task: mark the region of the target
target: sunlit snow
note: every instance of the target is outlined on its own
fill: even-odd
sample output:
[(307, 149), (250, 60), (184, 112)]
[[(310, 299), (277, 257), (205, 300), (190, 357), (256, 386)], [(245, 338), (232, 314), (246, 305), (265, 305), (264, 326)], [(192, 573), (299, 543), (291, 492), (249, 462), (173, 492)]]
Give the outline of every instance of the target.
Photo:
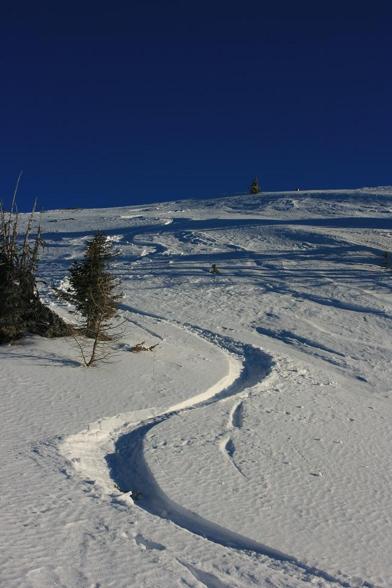
[[(392, 187), (355, 190), (271, 193), (133, 207), (47, 211), (42, 220), (46, 246), (39, 269), (41, 298), (68, 320), (76, 320), (69, 306), (56, 300), (51, 286), (66, 287), (69, 264), (83, 254), (87, 238), (102, 229), (118, 251), (111, 270), (121, 281), (122, 296), (120, 307), (123, 333), (110, 363), (83, 369), (73, 338), (47, 340), (33, 336), (0, 349), (2, 427), (1, 438), (0, 586), (8, 587), (206, 587), (217, 588), (324, 586), (392, 586), (392, 450), (392, 269), (386, 263), (385, 252), (392, 251)], [(133, 344), (158, 345), (150, 352), (130, 353)], [(215, 263), (220, 273), (209, 272)]]

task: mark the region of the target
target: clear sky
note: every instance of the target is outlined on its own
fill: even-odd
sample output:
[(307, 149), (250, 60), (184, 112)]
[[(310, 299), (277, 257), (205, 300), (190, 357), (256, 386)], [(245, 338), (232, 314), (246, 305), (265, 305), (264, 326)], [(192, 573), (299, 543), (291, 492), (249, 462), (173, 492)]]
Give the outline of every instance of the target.
[(20, 169), (24, 173), (18, 204), (25, 209), (36, 196), (43, 208), (109, 206), (199, 196), (204, 197), (246, 191), (253, 176), (258, 175), (264, 190), (349, 187), (392, 184), (392, 79), (391, 2), (328, 1), (198, 0), (164, 0), (52, 2), (0, 3), (0, 199), (7, 199)]

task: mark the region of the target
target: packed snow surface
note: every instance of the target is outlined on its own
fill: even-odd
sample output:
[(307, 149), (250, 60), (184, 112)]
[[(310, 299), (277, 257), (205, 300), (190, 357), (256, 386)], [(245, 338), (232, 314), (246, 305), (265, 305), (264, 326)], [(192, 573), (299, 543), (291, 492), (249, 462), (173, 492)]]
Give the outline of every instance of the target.
[[(392, 270), (384, 253), (392, 250), (392, 187), (356, 190), (273, 193), (92, 210), (60, 210), (45, 212), (42, 221), (46, 245), (39, 271), (41, 297), (67, 319), (76, 320), (71, 308), (55, 299), (52, 286), (65, 287), (69, 265), (82, 255), (87, 241), (98, 230), (104, 230), (118, 252), (111, 270), (120, 278), (123, 295), (120, 307), (123, 334), (114, 345), (112, 361), (90, 369), (83, 368), (73, 338), (47, 340), (34, 336), (0, 349), (1, 401), (0, 585), (9, 588), (203, 587), (214, 588), (325, 586), (392, 586), (392, 367)], [(156, 347), (150, 352), (131, 353), (132, 346), (143, 341)], [(210, 274), (211, 264), (216, 264), (220, 274)]]

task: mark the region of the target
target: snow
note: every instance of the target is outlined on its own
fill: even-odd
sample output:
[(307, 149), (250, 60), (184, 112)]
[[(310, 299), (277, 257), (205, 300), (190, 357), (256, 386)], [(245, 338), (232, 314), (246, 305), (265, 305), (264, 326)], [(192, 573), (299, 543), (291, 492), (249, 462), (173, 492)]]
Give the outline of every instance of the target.
[[(206, 587), (392, 586), (392, 510), (391, 445), (392, 275), (384, 260), (384, 251), (392, 251), (392, 187), (351, 190), (305, 191), (170, 202), (136, 207), (47, 211), (42, 220), (47, 247), (42, 256), (39, 285), (42, 298), (66, 318), (74, 320), (70, 307), (56, 299), (50, 286), (65, 287), (67, 269), (83, 252), (87, 239), (98, 230), (106, 231), (118, 252), (112, 270), (121, 280), (123, 294), (120, 309), (124, 332), (110, 363), (89, 369), (82, 367), (72, 338), (49, 340), (30, 336), (13, 345), (0, 347), (2, 426), (0, 430), (1, 483), (0, 585), (8, 587)], [(142, 341), (155, 347), (152, 352), (130, 353), (132, 346)], [(209, 274), (212, 262), (217, 264), (220, 275)]]

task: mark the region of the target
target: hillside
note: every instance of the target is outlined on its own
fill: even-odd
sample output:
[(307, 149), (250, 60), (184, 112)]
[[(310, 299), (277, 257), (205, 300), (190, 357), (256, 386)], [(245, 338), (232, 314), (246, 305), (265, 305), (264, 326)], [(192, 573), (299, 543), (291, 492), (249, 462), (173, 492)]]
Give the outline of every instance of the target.
[[(55, 298), (50, 285), (61, 286), (71, 262), (83, 253), (84, 244), (98, 230), (104, 230), (119, 250), (112, 270), (121, 280), (123, 295), (120, 308), (124, 331), (111, 363), (83, 369), (74, 340), (28, 337), (14, 345), (0, 347), (1, 406), (0, 453), (2, 468), (0, 547), (0, 585), (17, 588), (198, 587), (218, 588), (328, 586), (392, 586), (392, 504), (391, 455), (392, 431), (392, 268), (386, 267), (384, 251), (392, 251), (392, 186), (354, 190), (272, 193), (91, 210), (75, 209), (48, 211), (41, 220), (46, 247), (39, 270), (41, 298), (64, 317), (74, 321), (69, 307)], [(157, 346), (152, 352), (131, 353), (129, 348), (142, 341)], [(210, 274), (211, 264), (217, 264), (220, 274)]]

